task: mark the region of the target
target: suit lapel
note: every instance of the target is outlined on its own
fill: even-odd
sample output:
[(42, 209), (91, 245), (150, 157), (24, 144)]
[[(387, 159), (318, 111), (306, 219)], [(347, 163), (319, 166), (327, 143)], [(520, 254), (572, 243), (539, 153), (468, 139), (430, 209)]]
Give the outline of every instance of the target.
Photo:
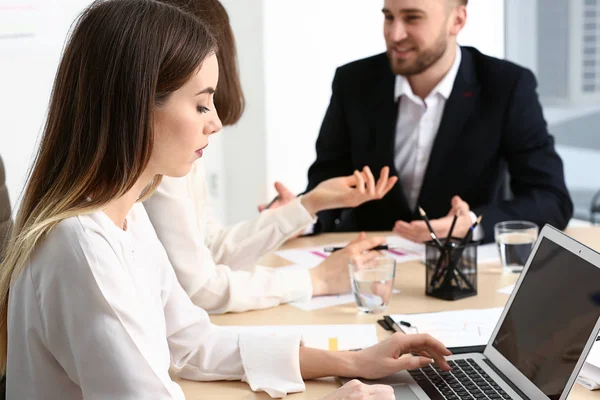
[(458, 73), (451, 94), (446, 103), (441, 121), (430, 156), (419, 198), (419, 204), (425, 204), (427, 199), (425, 197), (435, 193), (440, 173), (443, 169), (448, 157), (453, 153), (453, 147), (457, 145), (466, 123), (474, 112), (479, 96), (479, 86), (476, 82), (472, 58), (468, 50), (462, 49), (462, 58)]

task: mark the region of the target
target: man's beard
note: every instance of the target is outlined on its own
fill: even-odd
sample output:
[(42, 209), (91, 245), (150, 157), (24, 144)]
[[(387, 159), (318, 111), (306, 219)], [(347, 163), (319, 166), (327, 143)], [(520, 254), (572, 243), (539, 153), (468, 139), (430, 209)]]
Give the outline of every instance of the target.
[(418, 53), (416, 58), (412, 61), (406, 60), (396, 60), (391, 55), (392, 50), (388, 50), (388, 57), (390, 60), (391, 69), (395, 75), (408, 76), (420, 74), (432, 66), (444, 55), (448, 45), (446, 38), (441, 35), (432, 47)]

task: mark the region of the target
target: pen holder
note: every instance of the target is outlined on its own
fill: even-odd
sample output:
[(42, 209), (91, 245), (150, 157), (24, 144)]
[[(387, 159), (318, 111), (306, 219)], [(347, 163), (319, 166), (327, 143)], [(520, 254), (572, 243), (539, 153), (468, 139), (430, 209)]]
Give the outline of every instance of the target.
[(476, 295), (477, 293), (477, 250), (478, 242), (471, 242), (465, 245), (460, 244), (462, 240), (457, 238), (451, 238), (449, 245), (442, 241), (443, 249), (440, 249), (438, 245), (432, 241), (426, 242), (426, 251), (425, 255), (426, 271), (426, 295), (446, 300), (455, 300)]

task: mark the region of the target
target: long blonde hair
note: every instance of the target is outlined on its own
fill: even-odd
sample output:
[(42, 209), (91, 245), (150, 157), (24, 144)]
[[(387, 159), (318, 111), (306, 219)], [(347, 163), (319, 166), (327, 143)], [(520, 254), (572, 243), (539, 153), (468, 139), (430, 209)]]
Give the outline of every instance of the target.
[[(62, 220), (101, 209), (109, 202), (123, 195), (132, 188), (148, 164), (153, 146), (153, 108), (166, 102), (171, 93), (181, 87), (199, 67), (205, 58), (217, 50), (214, 38), (199, 20), (175, 7), (152, 0), (109, 0), (95, 2), (80, 15), (66, 46), (56, 75), (41, 143), (33, 164), (5, 257), (0, 267), (0, 374), (6, 371), (8, 330), (7, 314), (10, 283), (23, 271), (36, 245)], [(161, 181), (158, 175), (141, 196), (148, 196)]]

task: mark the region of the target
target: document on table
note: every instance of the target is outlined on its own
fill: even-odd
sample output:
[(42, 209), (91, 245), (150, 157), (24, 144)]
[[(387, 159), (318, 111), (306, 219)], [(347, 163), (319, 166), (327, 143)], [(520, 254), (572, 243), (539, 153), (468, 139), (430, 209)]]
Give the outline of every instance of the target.
[(598, 338), (587, 357), (585, 362), (581, 370), (577, 379), (577, 383), (581, 384), (585, 388), (589, 390), (596, 390), (600, 388), (600, 341), (599, 343), (600, 338)]
[(478, 264), (499, 263), (500, 261), (498, 246), (495, 242), (483, 245), (479, 245), (477, 249), (477, 258)]
[[(355, 301), (353, 293), (348, 293), (350, 294), (345, 294), (313, 297), (307, 301), (299, 301), (288, 303), (290, 305), (296, 308), (301, 309), (305, 311), (310, 311), (330, 307), (349, 303), (353, 303)], [(401, 292), (396, 289), (393, 289), (393, 294), (397, 294)]]
[[(347, 245), (347, 242), (327, 244), (327, 246), (281, 250), (274, 253), (279, 256), (295, 264), (311, 268), (319, 264), (331, 254), (324, 251), (324, 247), (343, 247)], [(420, 243), (413, 242), (398, 236), (387, 236), (386, 239), (388, 245), (397, 247), (394, 249), (386, 250), (381, 253), (395, 259), (399, 263), (417, 260), (423, 262), (425, 254), (425, 246)], [(496, 263), (500, 262), (496, 243), (492, 243), (478, 246), (478, 264), (491, 263)]]
[(224, 326), (224, 328), (232, 330), (236, 332), (247, 332), (262, 335), (270, 335), (277, 336), (301, 333), (304, 346), (333, 351), (358, 349), (372, 346), (378, 342), (375, 324), (350, 324), (348, 325), (280, 325), (258, 326)]
[(515, 284), (513, 284), (497, 290), (497, 293), (509, 295), (510, 296), (515, 287)]
[[(473, 309), (430, 313), (414, 314), (399, 314), (391, 315), (391, 317), (407, 334), (424, 333), (429, 334), (441, 342), (447, 347), (458, 347), (484, 345), (487, 344), (503, 310), (502, 306), (501, 308), (477, 309)], [(401, 325), (399, 321), (404, 321), (410, 323), (412, 327), (408, 328)]]
[[(316, 247), (293, 249), (281, 250), (274, 253), (279, 256), (286, 259), (295, 264), (311, 268), (317, 266), (331, 254), (324, 251), (325, 247), (345, 247), (349, 242), (342, 242), (340, 243), (330, 243), (321, 247)], [(425, 248), (423, 244), (413, 242), (402, 238), (398, 236), (388, 236), (386, 239), (389, 246), (397, 246), (397, 248), (383, 251), (386, 255), (393, 258), (398, 262), (405, 262), (415, 260), (423, 260)]]

